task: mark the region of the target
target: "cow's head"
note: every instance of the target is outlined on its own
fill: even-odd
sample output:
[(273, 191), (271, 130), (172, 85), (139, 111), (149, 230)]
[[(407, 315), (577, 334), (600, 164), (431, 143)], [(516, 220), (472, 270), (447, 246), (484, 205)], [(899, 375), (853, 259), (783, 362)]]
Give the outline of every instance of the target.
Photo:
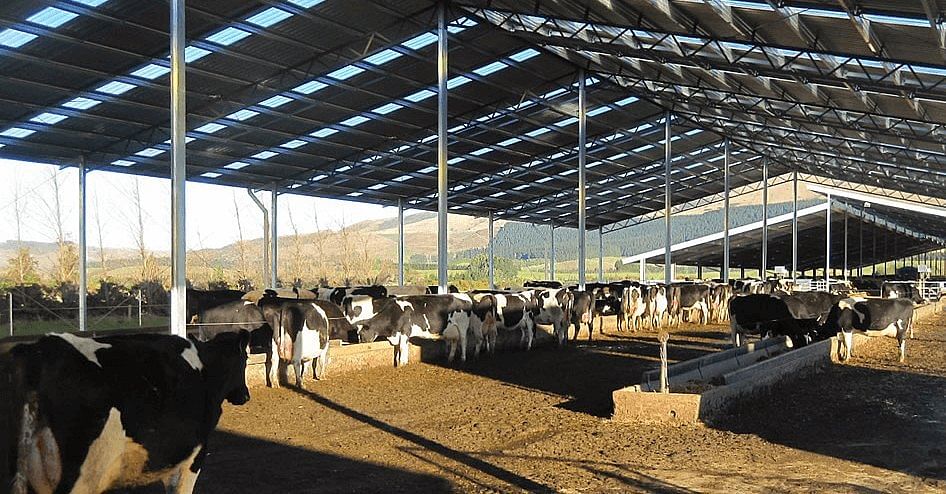
[(377, 330), (372, 328), (372, 326), (370, 322), (364, 324), (358, 329), (357, 334), (359, 343), (369, 343), (374, 341), (378, 338), (379, 334)]
[(250, 333), (242, 329), (237, 333), (221, 333), (207, 343), (198, 344), (198, 352), (203, 365), (203, 370), (206, 383), (218, 404), (224, 400), (236, 405), (242, 405), (249, 401), (250, 395), (246, 383), (245, 372)]

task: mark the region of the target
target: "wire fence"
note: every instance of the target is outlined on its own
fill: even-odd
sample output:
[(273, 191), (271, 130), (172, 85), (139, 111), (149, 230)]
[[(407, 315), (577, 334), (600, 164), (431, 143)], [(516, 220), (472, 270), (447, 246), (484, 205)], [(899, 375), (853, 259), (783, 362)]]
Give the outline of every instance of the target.
[[(14, 289), (5, 294), (0, 315), (0, 336), (25, 336), (42, 334), (52, 332), (74, 332), (80, 329), (78, 302), (67, 305), (60, 304), (52, 305), (22, 290)], [(86, 331), (98, 331), (123, 330), (165, 326), (169, 324), (168, 312), (170, 307), (167, 303), (149, 303), (139, 292), (129, 296), (122, 297), (115, 303), (104, 304), (88, 303), (87, 308)]]

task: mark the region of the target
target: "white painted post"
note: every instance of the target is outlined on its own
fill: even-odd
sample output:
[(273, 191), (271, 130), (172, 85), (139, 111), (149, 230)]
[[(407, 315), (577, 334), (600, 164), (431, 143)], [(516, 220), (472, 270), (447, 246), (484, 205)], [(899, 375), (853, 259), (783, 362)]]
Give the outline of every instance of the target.
[(797, 170), (793, 170), (793, 192), (792, 209), (793, 213), (792, 218), (792, 277), (793, 281), (797, 279), (798, 263), (798, 174)]
[(658, 338), (660, 345), (660, 376), (659, 391), (662, 393), (669, 393), (668, 372), (668, 362), (667, 347), (669, 339), (669, 333), (664, 331), (659, 334)]
[(448, 293), (448, 198), (448, 175), (447, 118), (448, 90), (447, 86), (448, 74), (448, 45), (446, 11), (446, 2), (440, 2), (438, 6), (438, 49), (437, 53), (438, 75), (438, 111), (437, 115), (438, 129), (438, 146), (437, 150), (438, 186), (438, 292), (442, 294)]
[(137, 294), (138, 324), (139, 327), (142, 327), (142, 316), (143, 312), (142, 303), (142, 293), (140, 289), (139, 289)]
[(271, 253), (270, 258), (271, 265), (270, 272), (271, 277), (270, 282), (273, 288), (277, 288), (278, 274), (278, 223), (277, 219), (278, 203), (277, 204), (278, 193), (275, 183), (272, 188), (271, 195), (270, 222), (270, 249)]
[(78, 268), (79, 280), (78, 294), (79, 298), (79, 331), (83, 332), (87, 331), (87, 304), (88, 284), (87, 271), (88, 273), (87, 260), (87, 203), (86, 199), (87, 195), (87, 170), (85, 156), (80, 159), (79, 172), (79, 231), (78, 246), (79, 264)]
[(13, 294), (11, 291), (8, 295), (9, 322), (9, 336), (14, 336), (14, 316), (13, 311), (14, 305), (13, 298)]
[(673, 276), (671, 264), (671, 207), (672, 203), (671, 194), (671, 113), (667, 112), (665, 116), (665, 138), (664, 147), (665, 155), (664, 159), (665, 173), (665, 236), (664, 269), (665, 273), (664, 280), (666, 284), (671, 283)]
[(642, 258), (639, 262), (639, 281), (642, 282), (646, 281), (646, 260)]
[(405, 246), (404, 223), (404, 213), (403, 200), (398, 197), (398, 240), (397, 244), (398, 266), (398, 286), (403, 288), (405, 281)]
[(729, 279), (730, 259), (730, 142), (727, 137), (724, 142), (724, 195), (723, 218), (723, 262), (721, 268), (721, 278), (723, 283), (728, 283)]
[(488, 244), (488, 281), (490, 291), (495, 289), (494, 242), (494, 214), (491, 209), (488, 213), (488, 233), (489, 237)]
[(182, 337), (186, 336), (186, 233), (185, 225), (186, 211), (186, 144), (185, 140), (186, 122), (186, 100), (185, 77), (186, 66), (184, 50), (186, 33), (185, 26), (185, 0), (172, 0), (170, 16), (171, 43), (171, 73), (170, 77), (172, 126), (171, 147), (171, 172), (172, 178), (171, 195), (172, 211), (171, 228), (172, 232), (171, 253), (171, 333)]
[(824, 272), (826, 284), (826, 289), (830, 290), (830, 259), (831, 251), (830, 253), (831, 241), (831, 196), (829, 193), (827, 196), (826, 223), (826, 236), (825, 253), (826, 257), (825, 262), (825, 270)]
[(579, 129), (578, 180), (578, 263), (578, 290), (584, 290), (586, 283), (586, 159), (586, 101), (585, 74), (583, 70), (579, 70), (579, 97), (578, 120)]
[(760, 278), (763, 280), (767, 279), (768, 242), (768, 162), (767, 158), (763, 157), (763, 204), (762, 227), (762, 241)]

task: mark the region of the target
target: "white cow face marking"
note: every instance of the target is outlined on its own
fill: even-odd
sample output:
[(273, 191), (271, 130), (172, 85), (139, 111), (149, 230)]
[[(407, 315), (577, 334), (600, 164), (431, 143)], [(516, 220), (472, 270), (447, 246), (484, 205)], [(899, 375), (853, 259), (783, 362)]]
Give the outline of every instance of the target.
[(202, 371), (203, 366), (196, 348), (193, 342), (186, 340), (188, 346), (181, 352), (181, 357), (189, 364), (191, 368), (197, 371)]
[(97, 351), (102, 349), (111, 348), (110, 344), (100, 343), (90, 338), (79, 337), (69, 333), (61, 333), (50, 335), (61, 338), (72, 346), (84, 356), (88, 360), (101, 368), (102, 366), (96, 355)]

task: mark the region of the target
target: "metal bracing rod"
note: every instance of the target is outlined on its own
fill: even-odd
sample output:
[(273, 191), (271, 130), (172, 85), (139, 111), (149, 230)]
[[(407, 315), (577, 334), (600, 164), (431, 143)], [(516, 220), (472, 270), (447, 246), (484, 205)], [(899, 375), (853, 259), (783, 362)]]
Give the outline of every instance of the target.
[(760, 278), (764, 280), (767, 275), (768, 247), (768, 171), (768, 158), (763, 158), (763, 168), (762, 207), (762, 237), (761, 260)]
[(448, 67), (448, 46), (446, 14), (446, 3), (441, 1), (438, 5), (438, 43), (437, 47), (438, 97), (437, 167), (438, 171), (438, 269), (437, 273), (439, 293), (444, 294), (448, 293), (447, 267), (449, 255), (447, 237), (448, 205), (447, 122), (447, 111), (448, 95), (447, 91)]
[(494, 214), (491, 209), (488, 213), (488, 237), (489, 235), (488, 244), (488, 277), (489, 289), (494, 290), (495, 288), (495, 280), (494, 235)]
[(556, 250), (555, 241), (555, 227), (553, 223), (549, 223), (550, 237), (550, 249), (549, 270), (550, 280), (554, 280), (556, 276), (555, 275)]
[(671, 124), (672, 116), (670, 112), (667, 112), (665, 119), (664, 154), (664, 167), (665, 177), (664, 191), (665, 237), (664, 268), (665, 272), (664, 281), (669, 284), (672, 280), (671, 251), (671, 208), (672, 204), (671, 191)]
[(730, 141), (727, 137), (724, 144), (724, 185), (723, 208), (723, 262), (721, 268), (721, 278), (724, 283), (729, 281), (730, 255), (731, 244), (730, 243), (730, 195), (731, 191), (730, 174)]
[(81, 157), (79, 167), (79, 220), (78, 243), (79, 267), (78, 265), (79, 283), (78, 291), (79, 299), (79, 331), (83, 332), (88, 330), (87, 321), (88, 268), (87, 263), (88, 254), (87, 243), (87, 171), (85, 158)]
[(586, 178), (587, 117), (586, 112), (587, 99), (584, 70), (579, 70), (578, 76), (579, 92), (578, 124), (579, 128), (578, 137), (578, 182), (577, 186), (578, 202), (577, 206), (578, 222), (578, 290), (584, 290), (586, 282)]
[(830, 267), (831, 245), (831, 213), (832, 199), (829, 193), (826, 198), (827, 205), (826, 214), (826, 228), (825, 251), (825, 258), (824, 273), (826, 282), (830, 281)]
[(278, 253), (278, 193), (275, 183), (271, 191), (270, 226), (270, 230), (269, 234), (270, 240), (270, 286), (274, 288), (278, 287), (278, 262), (279, 258)]
[(398, 198), (397, 202), (398, 216), (398, 238), (397, 242), (398, 276), (398, 286), (403, 287), (405, 283), (405, 243), (404, 220), (404, 210), (403, 199)]
[(171, 75), (171, 116), (172, 122), (171, 149), (171, 212), (171, 333), (182, 337), (186, 337), (186, 227), (186, 148), (185, 136), (186, 126), (186, 102), (184, 46), (186, 42), (185, 17), (185, 0), (171, 0), (170, 24), (171, 36)]
[(793, 280), (797, 279), (798, 266), (798, 179), (798, 174), (797, 169), (792, 171), (792, 185), (793, 189), (792, 202), (792, 277)]
[(598, 282), (602, 284), (605, 280), (604, 275), (604, 260), (603, 231), (601, 225), (598, 228)]
[(262, 214), (263, 222), (263, 257), (262, 261), (263, 265), (263, 284), (271, 282), (271, 264), (270, 260), (271, 248), (271, 240), (270, 235), (272, 231), (269, 211), (261, 200), (257, 197), (252, 189), (246, 188), (247, 192), (249, 196), (259, 209)]

